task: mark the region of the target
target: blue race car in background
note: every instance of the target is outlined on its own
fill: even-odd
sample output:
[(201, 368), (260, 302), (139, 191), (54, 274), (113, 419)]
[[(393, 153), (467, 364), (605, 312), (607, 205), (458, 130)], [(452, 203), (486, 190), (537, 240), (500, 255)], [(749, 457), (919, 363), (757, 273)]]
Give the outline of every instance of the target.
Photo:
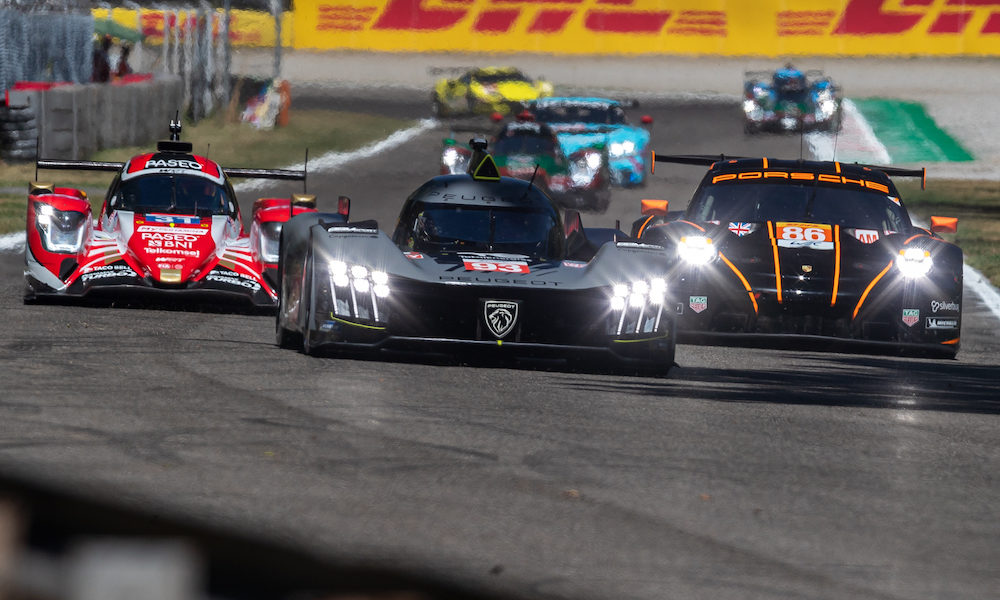
[[(570, 156), (584, 148), (603, 145), (607, 150), (611, 175), (613, 184), (625, 187), (644, 185), (646, 180), (646, 150), (650, 140), (650, 133), (646, 128), (632, 125), (627, 120), (624, 108), (620, 102), (604, 98), (580, 97), (550, 97), (537, 100), (530, 104), (528, 109), (538, 122), (546, 124), (555, 131), (565, 155)], [(641, 123), (648, 126), (653, 122), (650, 116), (642, 116)]]
[(773, 72), (759, 72), (749, 71), (745, 73), (743, 109), (744, 113), (744, 129), (746, 133), (755, 133), (763, 131), (778, 132), (839, 131), (842, 123), (842, 113), (840, 89), (831, 79), (818, 70), (802, 71), (787, 63), (786, 66)]

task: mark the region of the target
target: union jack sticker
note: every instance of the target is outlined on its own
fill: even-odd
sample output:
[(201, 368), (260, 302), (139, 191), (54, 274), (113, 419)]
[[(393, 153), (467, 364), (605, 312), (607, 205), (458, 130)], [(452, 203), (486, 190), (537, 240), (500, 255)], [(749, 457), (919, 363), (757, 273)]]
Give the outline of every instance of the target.
[(732, 233), (739, 237), (742, 237), (749, 234), (753, 232), (753, 226), (751, 223), (739, 222), (729, 222), (728, 228)]

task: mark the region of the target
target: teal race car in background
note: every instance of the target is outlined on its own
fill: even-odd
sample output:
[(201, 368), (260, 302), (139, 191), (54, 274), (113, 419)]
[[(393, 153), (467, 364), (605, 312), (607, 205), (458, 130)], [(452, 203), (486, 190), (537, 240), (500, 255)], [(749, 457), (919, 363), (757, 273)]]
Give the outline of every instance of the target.
[[(629, 124), (622, 103), (611, 99), (591, 97), (549, 97), (539, 99), (531, 103), (528, 108), (537, 122), (546, 124), (556, 133), (565, 155), (571, 155), (581, 149), (603, 144), (607, 151), (612, 182), (616, 186), (631, 187), (644, 185), (646, 181), (646, 158), (650, 135), (647, 128), (653, 121), (648, 115), (641, 118), (642, 127)], [(638, 106), (633, 102), (632, 107)]]

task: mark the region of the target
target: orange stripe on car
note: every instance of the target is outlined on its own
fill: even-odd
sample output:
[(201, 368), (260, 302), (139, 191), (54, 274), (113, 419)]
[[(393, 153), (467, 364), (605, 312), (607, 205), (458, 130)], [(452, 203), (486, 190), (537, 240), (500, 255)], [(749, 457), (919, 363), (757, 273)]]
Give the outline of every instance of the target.
[(959, 342), (960, 338), (954, 338), (954, 339), (941, 342), (941, 344), (946, 345), (957, 345)]
[(839, 281), (841, 265), (841, 250), (839, 225), (834, 225), (835, 267), (831, 303), (831, 307), (836, 305), (839, 287)]
[(684, 220), (680, 220), (677, 222), (685, 223), (690, 225), (703, 232), (705, 232), (705, 229), (701, 226), (695, 223), (693, 223), (689, 221)]
[(928, 234), (916, 234), (904, 241), (904, 245), (908, 244), (915, 239), (919, 237), (927, 235)]
[(637, 235), (638, 238), (641, 238), (643, 232), (646, 227), (657, 215), (650, 215), (638, 230)]
[(720, 252), (719, 256), (725, 263), (737, 276), (745, 288), (747, 292), (754, 309), (755, 313), (758, 313), (758, 305), (753, 293), (752, 289), (744, 275), (740, 271), (724, 254)]
[(768, 169), (768, 159), (765, 157), (764, 156), (762, 160), (763, 162), (763, 168), (764, 170)]
[(777, 241), (774, 234), (773, 225), (772, 221), (767, 221), (769, 237), (771, 241), (773, 253), (774, 263), (775, 280), (777, 295), (777, 299), (779, 304), (783, 302), (780, 269)]
[(892, 266), (894, 261), (890, 261), (887, 265), (868, 285), (861, 296), (858, 303), (855, 308), (852, 316), (852, 320), (857, 318), (857, 316), (868, 295), (877, 283), (889, 270)]

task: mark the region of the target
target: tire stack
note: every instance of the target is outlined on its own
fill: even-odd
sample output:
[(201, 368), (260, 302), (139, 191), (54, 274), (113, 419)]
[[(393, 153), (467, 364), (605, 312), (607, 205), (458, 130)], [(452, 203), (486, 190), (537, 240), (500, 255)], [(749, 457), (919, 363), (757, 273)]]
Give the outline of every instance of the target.
[(36, 160), (39, 132), (37, 121), (33, 107), (29, 106), (0, 106), (0, 158), (5, 162), (24, 162)]

